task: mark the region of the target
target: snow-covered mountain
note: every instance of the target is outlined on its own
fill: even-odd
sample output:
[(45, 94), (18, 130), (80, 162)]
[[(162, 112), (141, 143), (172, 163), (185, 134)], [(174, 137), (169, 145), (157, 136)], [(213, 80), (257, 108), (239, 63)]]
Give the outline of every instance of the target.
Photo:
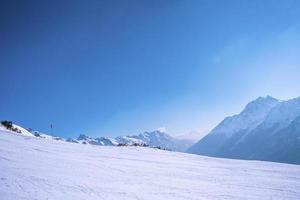
[(119, 199), (128, 200), (134, 199), (149, 200), (164, 200), (168, 199), (177, 200), (184, 200), (189, 199), (198, 200), (202, 199), (213, 200), (230, 199), (234, 200), (245, 199), (281, 199), (298, 200), (300, 196), (300, 166), (260, 161), (245, 161), (205, 157), (182, 153), (166, 151), (151, 148), (135, 147), (125, 147), (85, 145), (42, 139), (4, 131), (0, 131), (0, 199), (7, 200), (30, 200), (34, 199), (43, 200), (50, 199), (79, 200), (83, 199), (88, 200), (100, 199), (111, 200)]
[(133, 144), (141, 145), (145, 145), (143, 144), (147, 145), (146, 143), (137, 136), (132, 135), (130, 136), (119, 136), (115, 138), (115, 142), (119, 145), (135, 145)]
[(149, 132), (145, 132), (138, 135), (121, 136), (114, 138), (101, 137), (93, 138), (86, 135), (82, 134), (76, 139), (70, 138), (66, 139), (59, 137), (54, 136), (30, 129), (30, 128), (26, 129), (10, 122), (12, 127), (9, 129), (1, 124), (0, 125), (0, 130), (8, 131), (16, 134), (20, 134), (25, 136), (29, 136), (36, 137), (53, 140), (57, 140), (69, 142), (74, 143), (95, 145), (102, 146), (115, 146), (119, 145), (124, 146), (128, 146), (137, 145), (142, 146), (157, 147), (170, 150), (177, 151), (185, 151), (195, 142), (188, 140), (174, 138), (170, 136), (166, 133), (160, 130)]
[(283, 128), (289, 125), (294, 119), (300, 115), (300, 97), (289, 100), (281, 102), (281, 103), (269, 112), (268, 115), (264, 121), (264, 125), (270, 127), (274, 125), (274, 124), (278, 125), (278, 129)]
[(236, 135), (244, 135), (252, 130), (261, 123), (270, 111), (274, 106), (278, 105), (279, 101), (269, 96), (264, 98), (260, 97), (253, 101), (247, 104), (243, 111), (240, 114), (228, 117), (227, 117), (218, 125), (206, 136), (188, 150), (188, 152), (192, 153), (196, 153), (204, 155), (208, 155), (213, 156), (228, 140)]
[(121, 144), (133, 144), (131, 143), (143, 144), (147, 145), (151, 147), (159, 147), (176, 151), (184, 151), (193, 144), (191, 141), (178, 139), (172, 137), (166, 133), (159, 130), (154, 131), (150, 132), (145, 132), (135, 136), (124, 136), (118, 137), (117, 136), (116, 141)]
[(257, 127), (265, 118), (268, 114), (272, 108), (279, 104), (278, 100), (269, 96), (268, 96), (264, 98), (260, 97), (253, 101), (247, 104), (243, 111), (240, 114), (225, 118), (211, 133), (214, 134), (220, 134), (228, 138), (229, 137), (242, 130), (246, 130), (250, 131)]
[(159, 130), (155, 130), (157, 131), (147, 132), (145, 132), (141, 134), (138, 135), (138, 138), (143, 141), (150, 146), (159, 147), (176, 151), (184, 151), (188, 149), (193, 143), (192, 141), (181, 139), (179, 139), (172, 137), (166, 133)]
[[(281, 162), (300, 163), (300, 151), (300, 140), (296, 138), (300, 136), (300, 134), (295, 127), (297, 123), (297, 119), (300, 115), (300, 98), (297, 98), (286, 101), (279, 101), (269, 96), (264, 98), (260, 97), (254, 101), (249, 103), (241, 113), (232, 117), (226, 118), (214, 129), (206, 136), (188, 150), (188, 152), (193, 153), (212, 156), (233, 158), (246, 159), (255, 159), (277, 161)], [(284, 148), (289, 149), (293, 146), (293, 151), (289, 155), (281, 153), (283, 143), (286, 144)], [(279, 144), (281, 139), (281, 145)], [(284, 157), (289, 156), (290, 158)]]
[(110, 145), (108, 146), (117, 145), (139, 145), (143, 146), (144, 145), (152, 147), (158, 147), (175, 151), (184, 151), (188, 148), (193, 144), (193, 142), (188, 140), (177, 139), (170, 136), (166, 133), (159, 130), (154, 131), (150, 132), (145, 132), (138, 135), (120, 136), (117, 137), (113, 139), (109, 138), (102, 137), (100, 138), (92, 138), (88, 136), (84, 135), (80, 135), (78, 139), (77, 140), (69, 139), (67, 141), (78, 143), (87, 144), (99, 145), (103, 146)]
[(79, 143), (84, 144), (88, 144), (104, 146), (112, 146), (116, 144), (117, 143), (112, 142), (112, 140), (108, 138), (102, 137), (96, 138), (92, 138), (83, 134), (79, 135), (79, 136), (77, 140), (71, 139), (67, 139), (68, 142)]

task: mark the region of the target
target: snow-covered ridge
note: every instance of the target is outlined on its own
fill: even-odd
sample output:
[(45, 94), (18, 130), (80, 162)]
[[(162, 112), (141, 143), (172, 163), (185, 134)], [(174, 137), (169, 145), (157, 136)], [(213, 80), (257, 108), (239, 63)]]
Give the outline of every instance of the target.
[(272, 109), (270, 111), (266, 117), (266, 118), (264, 121), (264, 125), (269, 126), (271, 126), (275, 124), (279, 124), (278, 130), (280, 128), (282, 128), (288, 126), (296, 117), (300, 115), (300, 97), (285, 101), (283, 101)]
[(268, 162), (235, 160), (214, 158), (176, 152), (162, 151), (156, 149), (137, 147), (127, 147), (119, 148), (112, 146), (81, 145), (64, 142), (52, 142), (48, 140), (31, 137), (0, 131), (0, 192), (2, 200), (30, 200), (34, 199), (43, 200), (49, 199), (62, 200), (93, 200), (98, 199), (113, 200), (117, 199), (130, 200), (134, 199), (147, 200), (164, 200), (168, 199), (177, 200), (222, 200), (226, 199), (235, 200), (246, 199), (250, 200), (271, 199), (281, 200), (285, 199), (298, 200), (300, 196), (300, 166)]
[(242, 159), (255, 159), (300, 164), (300, 143), (298, 139), (300, 136), (300, 124), (298, 123), (300, 118), (300, 97), (285, 101), (279, 101), (269, 96), (264, 98), (261, 97), (249, 103), (241, 113), (224, 119), (221, 123), (206, 136), (190, 148), (187, 152), (211, 156)]
[(69, 142), (84, 144), (88, 144), (104, 146), (112, 146), (117, 144), (115, 143), (111, 140), (111, 139), (103, 137), (95, 138), (90, 137), (83, 134), (79, 135), (79, 136), (77, 140), (70, 138), (66, 140)]
[(69, 139), (67, 141), (78, 143), (87, 144), (91, 144), (103, 146), (115, 146), (120, 145), (122, 146), (127, 145), (129, 146), (134, 145), (154, 147), (160, 147), (160, 148), (172, 150), (177, 151), (184, 151), (194, 143), (191, 141), (173, 138), (166, 133), (158, 130), (155, 131), (147, 132), (145, 132), (138, 135), (119, 136), (113, 139), (114, 138), (107, 138), (103, 137), (99, 138), (92, 138), (88, 136), (84, 135), (80, 135), (78, 139), (77, 140)]
[(257, 127), (265, 118), (267, 116), (271, 109), (278, 105), (280, 101), (272, 97), (268, 96), (266, 97), (260, 97), (253, 101), (247, 104), (243, 111), (240, 113), (236, 115), (230, 117), (226, 117), (216, 128), (211, 131), (211, 134), (221, 134), (227, 137), (230, 137), (235, 133), (242, 130), (246, 130), (250, 131)]
[(145, 132), (138, 135), (123, 136), (119, 136), (115, 138), (99, 137), (93, 138), (89, 136), (82, 134), (76, 139), (71, 138), (65, 139), (60, 137), (54, 136), (44, 133), (30, 129), (30, 128), (26, 129), (19, 126), (13, 124), (13, 127), (17, 128), (18, 132), (10, 130), (1, 125), (2, 129), (8, 131), (12, 133), (19, 134), (26, 136), (33, 136), (46, 139), (64, 141), (74, 143), (95, 145), (102, 146), (137, 146), (135, 145), (142, 146), (157, 147), (159, 148), (177, 151), (184, 151), (194, 143), (191, 141), (173, 138), (166, 133), (158, 130), (150, 132)]
[(11, 128), (9, 128), (5, 127), (1, 122), (0, 124), (0, 131), (10, 132), (11, 133), (16, 134), (20, 134), (25, 136), (29, 136), (33, 137), (35, 135), (26, 129), (18, 125), (12, 123), (11, 126)]
[(16, 134), (25, 136), (36, 137), (51, 140), (56, 140), (65, 141), (65, 139), (60, 137), (54, 136), (48, 134), (33, 130), (29, 128), (24, 128), (21, 126), (11, 122), (12, 121), (5, 121), (11, 123), (12, 128), (5, 127), (2, 123), (3, 121), (0, 123), (0, 131), (5, 131), (14, 134)]

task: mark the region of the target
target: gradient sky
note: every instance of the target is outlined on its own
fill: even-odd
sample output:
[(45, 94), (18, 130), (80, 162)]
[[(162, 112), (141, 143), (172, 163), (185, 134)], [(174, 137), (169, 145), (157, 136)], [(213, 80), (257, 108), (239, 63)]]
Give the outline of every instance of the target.
[(270, 95), (283, 100), (300, 96), (300, 0), (230, 0), (226, 1), (202, 0), (159, 0), (79, 1), (74, 0), (44, 1), (0, 0), (0, 66), (1, 72), (0, 119), (11, 120), (23, 126), (49, 133), (49, 125), (53, 122), (55, 135), (75, 138), (80, 132), (93, 136), (113, 136), (127, 134), (136, 134), (143, 131), (165, 127), (170, 134), (183, 134), (196, 131), (202, 134), (215, 126), (226, 116), (240, 112), (246, 103), (260, 96)]

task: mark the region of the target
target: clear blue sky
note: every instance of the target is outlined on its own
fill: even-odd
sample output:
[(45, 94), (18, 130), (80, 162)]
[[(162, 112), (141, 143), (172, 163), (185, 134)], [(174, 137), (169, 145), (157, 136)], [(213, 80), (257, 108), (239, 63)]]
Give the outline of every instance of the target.
[(246, 103), (260, 96), (270, 95), (280, 99), (287, 99), (300, 96), (300, 0), (237, 0), (233, 1), (213, 0), (160, 0), (78, 1), (74, 0), (46, 1), (16, 1), (0, 1), (0, 66), (1, 72), (0, 119), (9, 119), (23, 126), (49, 132), (49, 124), (53, 122), (56, 135), (68, 137), (84, 133), (94, 136), (112, 136), (133, 133), (165, 127), (170, 134), (180, 134), (196, 131), (202, 132), (210, 129), (226, 116), (239, 112)]

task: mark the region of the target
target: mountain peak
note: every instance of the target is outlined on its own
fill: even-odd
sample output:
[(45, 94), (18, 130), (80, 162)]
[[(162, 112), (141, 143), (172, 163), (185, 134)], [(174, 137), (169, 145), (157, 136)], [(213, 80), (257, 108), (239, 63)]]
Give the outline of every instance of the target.
[(206, 136), (189, 149), (188, 152), (205, 155), (212, 156), (230, 158), (253, 159), (258, 160), (267, 160), (294, 163), (300, 163), (300, 158), (297, 153), (299, 151), (298, 140), (300, 136), (299, 132), (300, 128), (300, 97), (285, 101), (278, 100), (270, 96), (265, 97), (260, 97), (246, 105), (245, 109), (239, 114), (226, 118)]
[(156, 130), (163, 133), (166, 133), (166, 128), (165, 127), (161, 127)]
[(249, 104), (254, 103), (278, 103), (279, 101), (279, 100), (271, 96), (268, 95), (264, 97), (260, 96), (256, 99), (250, 102)]
[(256, 99), (250, 102), (246, 105), (244, 110), (240, 113), (250, 112), (251, 113), (256, 112), (263, 108), (264, 110), (264, 108), (268, 109), (275, 106), (280, 102), (279, 100), (272, 97), (268, 95), (269, 96), (263, 97), (259, 97)]
[(278, 106), (274, 107), (270, 112), (266, 118), (265, 123), (265, 125), (270, 126), (271, 126), (275, 124), (281, 125), (277, 128), (281, 128), (288, 125), (299, 115), (300, 115), (300, 97), (296, 98), (295, 98), (285, 101), (279, 103)]
[(272, 108), (279, 104), (279, 100), (276, 99), (270, 96), (265, 96), (267, 97), (259, 97), (256, 99), (248, 103), (245, 107), (242, 112), (236, 115), (230, 117), (226, 117), (215, 129), (213, 129), (211, 133), (215, 133), (222, 134), (228, 137), (232, 136), (233, 134), (242, 130), (250, 130), (254, 128), (264, 120), (264, 119)]
[(91, 139), (89, 136), (82, 134), (80, 134), (78, 138), (78, 140), (84, 140)]
[(161, 137), (166, 138), (170, 138), (170, 137), (167, 133), (160, 130), (156, 130), (154, 131), (147, 131), (143, 133), (142, 133), (138, 136), (145, 138), (145, 137), (147, 138), (151, 137), (149, 138), (153, 137), (158, 138), (163, 138)]

